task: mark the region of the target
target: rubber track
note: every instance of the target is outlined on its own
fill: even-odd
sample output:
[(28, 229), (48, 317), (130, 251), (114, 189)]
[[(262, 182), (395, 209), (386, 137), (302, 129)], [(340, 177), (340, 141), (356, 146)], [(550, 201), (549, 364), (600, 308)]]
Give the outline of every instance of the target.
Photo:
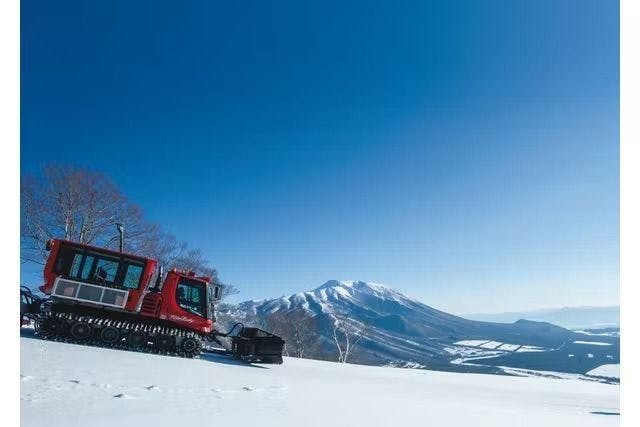
[[(202, 353), (203, 343), (202, 337), (194, 332), (178, 328), (161, 326), (142, 321), (124, 321), (64, 312), (60, 313), (52, 313), (41, 317), (36, 323), (35, 333), (43, 339), (99, 347), (166, 355), (190, 358), (198, 357)], [(84, 322), (90, 325), (92, 329), (90, 337), (83, 339), (77, 339), (70, 335), (71, 327), (78, 322)], [(119, 338), (117, 342), (110, 344), (100, 340), (100, 333), (101, 329), (109, 326), (116, 328), (119, 332)], [(133, 332), (143, 332), (148, 339), (146, 345), (136, 346), (131, 346), (127, 338)], [(162, 335), (173, 337), (174, 345), (168, 348), (159, 348), (156, 339)], [(195, 339), (195, 347), (189, 351), (183, 350), (183, 343), (188, 339)], [(50, 327), (52, 321), (64, 326), (56, 331)]]

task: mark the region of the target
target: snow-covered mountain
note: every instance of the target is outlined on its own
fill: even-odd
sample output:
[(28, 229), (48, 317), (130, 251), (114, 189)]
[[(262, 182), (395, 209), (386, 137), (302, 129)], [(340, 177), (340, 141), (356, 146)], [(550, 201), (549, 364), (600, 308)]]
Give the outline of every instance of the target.
[[(470, 320), (440, 311), (408, 297), (389, 287), (379, 284), (360, 281), (345, 281), (331, 280), (313, 290), (273, 299), (260, 301), (247, 301), (237, 305), (237, 314), (246, 321), (267, 325), (269, 317), (275, 314), (291, 314), (302, 311), (313, 317), (318, 334), (319, 345), (315, 357), (331, 359), (336, 350), (332, 335), (332, 328), (336, 318), (341, 318), (364, 335), (351, 361), (371, 364), (414, 363), (436, 369), (473, 371), (493, 371), (486, 366), (480, 367), (475, 364), (463, 363), (470, 357), (503, 356), (518, 352), (518, 358), (523, 358), (526, 351), (542, 353), (546, 350), (557, 349), (585, 336), (548, 323), (522, 320), (506, 324)], [(591, 363), (582, 362), (580, 367), (570, 367), (565, 371), (582, 373), (594, 368), (601, 362), (610, 363), (616, 356), (604, 361), (594, 357)], [(542, 354), (534, 355), (527, 356), (540, 358)]]

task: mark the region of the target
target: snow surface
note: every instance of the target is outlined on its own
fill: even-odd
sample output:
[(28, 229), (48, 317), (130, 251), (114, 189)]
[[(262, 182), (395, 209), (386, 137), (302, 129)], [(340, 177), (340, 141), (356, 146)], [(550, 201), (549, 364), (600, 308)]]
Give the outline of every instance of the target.
[(615, 378), (620, 379), (620, 364), (606, 364), (598, 367), (588, 372), (587, 375), (602, 377), (609, 378)]
[(489, 341), (487, 340), (461, 340), (463, 341), (458, 341), (453, 344), (455, 344), (465, 346), (470, 346), (475, 347), (485, 343)]
[(521, 346), (516, 352), (520, 353), (525, 352), (539, 352), (548, 351), (544, 349), (539, 347), (533, 346)]
[(503, 344), (500, 342), (494, 341), (490, 341), (481, 345), (480, 346), (480, 347), (490, 349), (495, 349), (501, 345)]
[(610, 346), (612, 345), (611, 343), (601, 342), (582, 341), (573, 341), (573, 344), (588, 345), (606, 346)]
[(584, 330), (575, 330), (574, 332), (587, 335), (594, 336), (602, 336), (619, 337), (620, 335), (620, 331), (600, 332), (596, 332)]
[(505, 352), (540, 352), (547, 351), (547, 349), (535, 346), (531, 346), (515, 344), (503, 343), (495, 341), (479, 340), (464, 340), (453, 343), (459, 345), (466, 347), (482, 348), (483, 349), (499, 350)]
[(519, 426), (613, 426), (619, 424), (619, 408), (619, 386), (578, 380), (452, 373), (423, 370), (364, 366), (286, 358), (283, 365), (247, 365), (217, 355), (205, 355), (200, 359), (192, 360), (44, 341), (22, 337), (21, 342), (21, 407), (22, 425), (26, 427), (123, 426), (257, 425), (266, 426), (355, 426), (426, 425), (513, 426), (516, 419)]
[(512, 352), (516, 350), (520, 347), (520, 345), (514, 344), (503, 344), (497, 348), (500, 350)]
[(614, 378), (606, 378), (600, 377), (596, 378), (587, 374), (586, 375), (574, 373), (568, 373), (553, 371), (544, 371), (500, 366), (500, 368), (506, 373), (513, 375), (531, 377), (540, 377), (570, 380), (592, 381), (609, 383), (608, 382)]

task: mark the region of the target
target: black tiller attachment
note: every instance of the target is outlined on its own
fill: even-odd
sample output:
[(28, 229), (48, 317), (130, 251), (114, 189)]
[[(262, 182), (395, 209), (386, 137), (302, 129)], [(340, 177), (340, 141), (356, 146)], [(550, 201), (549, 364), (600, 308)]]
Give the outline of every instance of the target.
[[(241, 323), (237, 323), (226, 333), (214, 332), (206, 337), (210, 341), (214, 341), (224, 348), (226, 347), (218, 340), (218, 337), (228, 337), (231, 341), (231, 349), (226, 351), (234, 357), (248, 362), (252, 362), (270, 364), (283, 364), (282, 354), (285, 343), (283, 339), (278, 336), (258, 328), (246, 327)], [(232, 333), (239, 327), (239, 331), (235, 334)]]

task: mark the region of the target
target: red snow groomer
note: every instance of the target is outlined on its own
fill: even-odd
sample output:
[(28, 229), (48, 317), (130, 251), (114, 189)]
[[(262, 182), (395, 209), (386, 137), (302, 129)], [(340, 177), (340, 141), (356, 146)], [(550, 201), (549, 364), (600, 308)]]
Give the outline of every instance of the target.
[[(246, 361), (266, 363), (282, 363), (283, 339), (256, 328), (248, 328), (238, 323), (227, 333), (216, 332), (214, 308), (221, 295), (221, 287), (207, 277), (196, 276), (193, 272), (171, 269), (162, 283), (163, 274), (156, 260), (54, 238), (46, 244), (50, 253), (44, 271), (45, 283), (39, 288), (48, 298), (38, 298), (27, 288), (21, 287), (21, 317), (34, 321), (37, 334), (44, 338), (188, 357), (198, 356), (203, 350), (204, 341), (215, 342), (222, 346), (219, 337), (228, 337), (231, 345), (226, 353)], [(155, 283), (151, 283), (153, 274), (157, 272)]]

